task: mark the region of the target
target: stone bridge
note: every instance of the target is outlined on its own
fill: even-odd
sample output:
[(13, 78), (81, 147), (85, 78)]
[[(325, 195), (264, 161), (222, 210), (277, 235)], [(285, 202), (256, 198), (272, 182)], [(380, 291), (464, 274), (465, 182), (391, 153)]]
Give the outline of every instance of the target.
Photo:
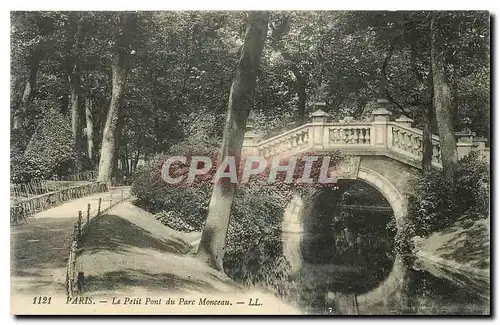
[[(340, 164), (335, 167), (338, 179), (347, 179), (358, 180), (368, 183), (380, 191), (390, 204), (399, 228), (406, 215), (406, 194), (409, 190), (409, 181), (421, 167), (423, 140), (423, 134), (421, 130), (412, 127), (412, 120), (403, 116), (391, 121), (392, 113), (382, 106), (373, 111), (369, 121), (356, 121), (351, 117), (346, 117), (336, 122), (328, 121), (328, 114), (319, 109), (312, 113), (310, 122), (271, 138), (260, 140), (250, 125), (247, 130), (243, 146), (243, 154), (248, 155), (259, 155), (268, 158), (278, 155), (284, 157), (309, 153), (329, 153), (340, 151), (343, 158)], [(283, 245), (285, 254), (292, 265), (292, 272), (299, 272), (302, 265), (300, 245), (304, 234), (304, 221), (310, 213), (315, 189), (306, 194), (296, 194), (284, 211), (283, 224)], [(404, 277), (404, 270), (398, 256), (392, 271), (379, 287), (363, 295), (357, 297), (360, 310), (365, 306), (380, 302), (388, 297), (390, 293), (398, 292)], [(469, 131), (457, 133), (457, 152), (460, 159), (473, 151), (480, 151), (485, 158), (489, 160), (489, 149), (485, 147), (485, 139), (475, 138), (475, 134)], [(433, 134), (432, 139), (433, 154), (432, 167), (442, 169), (439, 137)]]

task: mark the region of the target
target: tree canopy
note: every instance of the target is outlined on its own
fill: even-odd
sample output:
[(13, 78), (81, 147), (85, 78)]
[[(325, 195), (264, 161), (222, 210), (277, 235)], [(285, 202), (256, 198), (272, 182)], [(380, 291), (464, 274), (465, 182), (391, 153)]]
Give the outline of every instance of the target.
[[(371, 109), (376, 98), (389, 97), (394, 115), (409, 115), (420, 129), (424, 126), (424, 107), (432, 105), (433, 99), (429, 30), (432, 19), (439, 23), (438, 37), (444, 50), (444, 68), (451, 92), (453, 127), (457, 131), (467, 128), (486, 138), (490, 136), (490, 116), (489, 17), (487, 12), (458, 11), (450, 12), (406, 12), (285, 11), (270, 13), (268, 35), (262, 57), (251, 117), (260, 133), (271, 135), (305, 122), (314, 101), (324, 101), (331, 116), (336, 119), (348, 115), (362, 119)], [(189, 135), (196, 120), (212, 116), (211, 138), (221, 140), (229, 90), (243, 42), (246, 21), (244, 12), (137, 12), (136, 28), (130, 36), (128, 50), (129, 63), (120, 116), (120, 126), (117, 138), (117, 160), (122, 160), (128, 172), (132, 172), (138, 159), (147, 159), (158, 153), (165, 152)], [(121, 32), (120, 19), (124, 12), (11, 12), (11, 121), (13, 128), (12, 146), (22, 154), (41, 121), (57, 111), (68, 118), (72, 115), (72, 101), (78, 102), (78, 118), (71, 123), (79, 157), (88, 155), (86, 142), (92, 141), (93, 151), (90, 155), (94, 169), (99, 161), (103, 132), (112, 95), (112, 64), (114, 47)], [(432, 132), (437, 133), (437, 120), (430, 120)], [(78, 87), (74, 89), (72, 80), (78, 80)]]

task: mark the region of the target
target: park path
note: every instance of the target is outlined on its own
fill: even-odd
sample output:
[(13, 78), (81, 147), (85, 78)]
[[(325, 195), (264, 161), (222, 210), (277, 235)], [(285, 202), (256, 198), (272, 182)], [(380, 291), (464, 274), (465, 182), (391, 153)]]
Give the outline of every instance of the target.
[(130, 187), (117, 187), (108, 192), (98, 193), (64, 203), (56, 207), (40, 212), (29, 218), (27, 224), (11, 226), (11, 294), (21, 293), (26, 294), (38, 294), (65, 293), (65, 285), (66, 265), (69, 252), (69, 247), (73, 232), (74, 223), (78, 220), (78, 211), (81, 210), (85, 221), (87, 212), (87, 205), (91, 204), (90, 214), (91, 218), (97, 214), (99, 198), (102, 198), (101, 210), (105, 210), (121, 199), (130, 197)]

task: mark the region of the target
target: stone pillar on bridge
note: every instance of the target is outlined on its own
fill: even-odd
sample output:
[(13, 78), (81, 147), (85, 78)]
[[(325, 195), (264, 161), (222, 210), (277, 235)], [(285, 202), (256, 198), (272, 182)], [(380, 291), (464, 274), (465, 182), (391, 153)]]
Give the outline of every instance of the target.
[(473, 142), (475, 146), (474, 145), (473, 150), (481, 152), (480, 153), (482, 158), (489, 162), (490, 160), (490, 149), (486, 147), (486, 142), (488, 141), (487, 139), (482, 137), (477, 137), (479, 138), (473, 138)]
[(412, 123), (415, 122), (411, 119), (407, 117), (402, 115), (397, 120), (396, 118), (395, 122), (404, 127), (411, 128), (412, 128)]
[(249, 156), (256, 156), (258, 155), (258, 151), (256, 147), (257, 141), (257, 135), (254, 131), (254, 126), (253, 122), (250, 118), (246, 124), (246, 129), (243, 142), (243, 146), (242, 150), (244, 155)]
[(379, 104), (379, 108), (373, 111), (372, 114), (374, 118), (373, 125), (371, 132), (370, 140), (372, 146), (387, 147), (388, 142), (388, 136), (393, 134), (392, 132), (388, 132), (388, 124), (390, 117), (393, 114), (384, 107), (388, 104), (388, 101), (384, 99), (377, 100), (377, 104)]
[(309, 148), (323, 148), (323, 141), (325, 133), (325, 125), (328, 118), (328, 114), (323, 110), (321, 108), (326, 106), (326, 104), (322, 102), (318, 102), (313, 105), (316, 110), (310, 115), (313, 126), (309, 131)]
[(474, 142), (475, 133), (468, 129), (464, 129), (464, 130), (455, 133), (458, 158), (460, 159), (466, 156), (473, 150), (476, 145)]

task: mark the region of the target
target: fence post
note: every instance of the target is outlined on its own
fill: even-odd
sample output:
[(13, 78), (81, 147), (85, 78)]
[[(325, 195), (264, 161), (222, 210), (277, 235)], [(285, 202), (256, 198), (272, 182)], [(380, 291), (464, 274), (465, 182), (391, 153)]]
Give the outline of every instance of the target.
[(91, 204), (89, 203), (88, 202), (87, 209), (87, 223), (89, 223), (90, 217)]
[(79, 211), (78, 214), (78, 240), (79, 240), (81, 236), (81, 232), (82, 218), (82, 211)]
[(78, 242), (74, 240), (72, 243), (71, 250), (71, 258), (72, 256), (71, 265), (70, 280), (69, 280), (71, 283), (70, 287), (71, 289), (71, 297), (75, 291), (75, 281), (76, 263), (77, 243)]
[(121, 201), (125, 200), (124, 199), (124, 193), (122, 192), (124, 192), (122, 188), (121, 190)]
[(101, 212), (101, 205), (102, 199), (103, 198), (99, 197), (98, 206), (97, 216), (99, 216)]
[(76, 289), (78, 293), (82, 293), (83, 292), (84, 284), (84, 272), (79, 272), (81, 271), (77, 272), (76, 287)]

